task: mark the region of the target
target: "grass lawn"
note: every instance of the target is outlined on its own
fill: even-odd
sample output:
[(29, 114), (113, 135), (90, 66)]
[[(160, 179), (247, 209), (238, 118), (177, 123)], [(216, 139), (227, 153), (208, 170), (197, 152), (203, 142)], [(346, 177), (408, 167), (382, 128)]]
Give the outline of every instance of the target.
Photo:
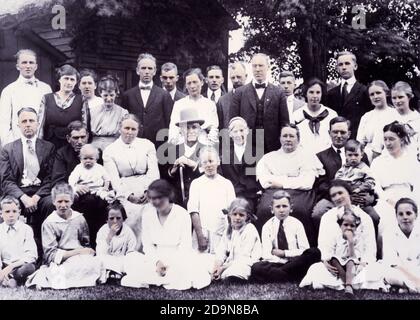
[[(341, 300), (348, 299), (343, 292), (331, 290), (324, 290), (300, 289), (296, 283), (274, 284), (225, 284), (217, 283), (201, 290), (190, 290), (184, 291), (166, 290), (163, 288), (153, 287), (149, 289), (140, 289), (128, 288), (115, 285), (103, 285), (94, 287), (62, 290), (52, 290), (46, 289), (40, 290), (24, 288), (17, 288), (13, 289), (5, 288), (0, 288), (0, 299), (13, 300), (49, 300), (53, 299), (62, 300), (249, 300)], [(360, 291), (355, 294), (354, 299), (359, 300), (420, 300), (420, 294), (404, 294), (386, 293), (370, 291)]]

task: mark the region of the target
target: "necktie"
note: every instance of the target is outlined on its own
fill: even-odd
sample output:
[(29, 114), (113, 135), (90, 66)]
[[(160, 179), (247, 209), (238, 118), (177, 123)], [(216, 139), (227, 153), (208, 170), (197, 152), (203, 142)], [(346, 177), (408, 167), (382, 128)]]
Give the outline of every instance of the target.
[(27, 178), (32, 182), (34, 182), (37, 178), (38, 174), (40, 170), (39, 162), (33, 145), (32, 140), (28, 139), (27, 142), (27, 147), (28, 145), (27, 151), (28, 151), (26, 156), (25, 163), (25, 167), (27, 174)]
[(7, 233), (14, 234), (12, 233), (16, 232), (16, 230), (14, 226), (12, 225), (10, 226), (9, 227), (7, 231)]
[(280, 221), (279, 228), (277, 236), (277, 245), (278, 249), (283, 250), (288, 250), (288, 245), (284, 229), (283, 225), (283, 221)]
[(216, 98), (215, 100), (215, 92), (213, 91), (211, 96), (211, 100), (215, 102)]
[(31, 80), (29, 80), (25, 82), (26, 84), (30, 85), (34, 85), (34, 82)]
[(328, 110), (324, 110), (322, 113), (315, 117), (310, 116), (306, 111), (303, 111), (303, 112), (305, 119), (309, 120), (309, 127), (312, 133), (319, 135), (320, 121), (321, 121), (326, 118), (329, 114)]
[(348, 92), (347, 87), (348, 85), (347, 81), (345, 81), (342, 88), (341, 97), (341, 105), (343, 106), (345, 102), (346, 98), (348, 94)]
[(261, 89), (259, 88), (265, 89), (266, 88), (266, 84), (264, 83), (258, 84), (260, 83), (255, 83), (255, 88), (257, 89)]
[(151, 86), (140, 86), (140, 90), (151, 90)]
[(339, 149), (337, 149), (337, 153), (341, 158), (341, 150)]

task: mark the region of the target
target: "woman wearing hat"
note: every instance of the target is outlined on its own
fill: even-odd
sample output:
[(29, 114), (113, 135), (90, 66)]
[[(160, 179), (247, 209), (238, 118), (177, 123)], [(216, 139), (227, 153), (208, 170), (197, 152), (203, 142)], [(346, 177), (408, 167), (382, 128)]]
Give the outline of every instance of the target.
[(167, 174), (167, 180), (170, 181), (176, 190), (176, 195), (175, 202), (185, 208), (188, 201), (189, 191), (192, 180), (199, 177), (202, 174), (199, 169), (199, 152), (204, 145), (198, 141), (198, 138), (201, 130), (201, 126), (204, 122), (204, 120), (199, 118), (198, 111), (194, 108), (187, 108), (180, 111), (180, 120), (175, 125), (180, 128), (184, 143), (174, 146), (170, 146), (167, 151), (168, 166), (164, 173)]

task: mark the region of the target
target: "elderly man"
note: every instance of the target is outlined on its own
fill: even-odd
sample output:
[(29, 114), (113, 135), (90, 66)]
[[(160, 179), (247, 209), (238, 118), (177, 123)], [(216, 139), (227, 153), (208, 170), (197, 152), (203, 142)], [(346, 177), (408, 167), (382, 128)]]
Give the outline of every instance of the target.
[(220, 97), (224, 95), (227, 92), (223, 86), (224, 78), (222, 69), (217, 65), (213, 65), (206, 68), (206, 80), (207, 88), (204, 88), (203, 96), (208, 98), (215, 103), (219, 102)]
[(143, 128), (139, 132), (139, 136), (149, 140), (154, 143), (156, 148), (163, 143), (163, 139), (157, 142), (157, 134), (162, 129), (169, 128), (170, 118), (173, 105), (173, 101), (170, 94), (163, 89), (157, 86), (153, 82), (153, 78), (156, 73), (156, 59), (151, 54), (143, 53), (138, 56), (136, 71), (140, 78), (138, 86), (130, 89), (123, 93), (122, 98), (122, 106), (128, 110), (130, 114), (134, 114), (139, 118)]
[[(290, 121), (287, 108), (286, 97), (282, 89), (268, 82), (267, 78), (269, 69), (269, 57), (261, 52), (253, 56), (251, 60), (253, 76), (252, 82), (237, 89), (234, 95), (230, 110), (230, 118), (239, 116), (245, 119), (251, 131), (254, 141), (258, 148), (264, 148), (264, 153), (270, 152), (280, 148), (280, 143), (278, 138), (281, 128)], [(259, 135), (264, 132), (263, 138)], [(263, 131), (258, 130), (263, 128)]]
[(229, 65), (229, 77), (232, 83), (233, 89), (225, 95), (221, 96), (217, 104), (217, 109), (219, 120), (219, 129), (228, 128), (230, 117), (230, 106), (232, 102), (233, 95), (238, 88), (244, 85), (247, 79), (246, 65), (242, 62), (237, 62)]
[(163, 64), (161, 68), (161, 72), (160, 79), (162, 83), (163, 89), (165, 89), (171, 96), (171, 97), (174, 102), (186, 96), (186, 95), (177, 88), (177, 83), (179, 79), (178, 70), (177, 66), (174, 63), (168, 62), (164, 64)]
[(0, 159), (0, 169), (2, 180), (2, 191), (5, 196), (12, 196), (20, 200), (24, 216), (27, 217), (28, 222), (34, 229), (35, 237), (40, 240), (41, 225), (46, 216), (51, 213), (54, 209), (51, 204), (46, 198), (50, 193), (51, 189), (51, 171), (53, 163), (55, 150), (53, 144), (37, 138), (36, 136), (38, 129), (38, 115), (34, 108), (24, 107), (18, 111), (18, 127), (21, 132), (21, 138), (4, 146), (1, 152)]
[(294, 93), (295, 87), (296, 89), (295, 77), (293, 73), (289, 71), (284, 71), (280, 73), (279, 78), (279, 84), (282, 89), (283, 89), (285, 94), (287, 98), (287, 104), (289, 115), (290, 118), (295, 111), (302, 107), (305, 103), (304, 101), (299, 99), (295, 97)]
[(19, 72), (18, 79), (4, 88), (1, 94), (0, 101), (0, 139), (3, 146), (10, 142), (20, 138), (20, 133), (17, 116), (18, 111), (24, 107), (33, 106), (34, 110), (38, 113), (42, 98), (44, 95), (52, 92), (51, 87), (47, 84), (39, 80), (35, 77), (35, 73), (38, 67), (37, 60), (37, 56), (34, 51), (27, 49), (23, 49), (18, 51), (15, 57), (17, 60), (16, 67)]

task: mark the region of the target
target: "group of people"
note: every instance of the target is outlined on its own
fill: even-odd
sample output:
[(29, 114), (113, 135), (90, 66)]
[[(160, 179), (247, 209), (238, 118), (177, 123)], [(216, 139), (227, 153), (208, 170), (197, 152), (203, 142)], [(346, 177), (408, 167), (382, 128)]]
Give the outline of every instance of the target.
[[(156, 285), (179, 290), (207, 287), (212, 281), (243, 282), (247, 281), (266, 282), (300, 281), (300, 286), (330, 287), (352, 294), (355, 289), (399, 289), (420, 292), (420, 245), (414, 242), (419, 232), (417, 218), (420, 195), (420, 115), (412, 101), (413, 91), (407, 83), (399, 81), (390, 89), (382, 80), (373, 81), (367, 88), (356, 80), (357, 60), (351, 52), (340, 52), (336, 58), (340, 84), (326, 92), (325, 83), (314, 78), (304, 84), (303, 99), (294, 96), (295, 78), (292, 72), (281, 72), (278, 86), (268, 82), (269, 58), (264, 54), (255, 54), (251, 60), (253, 79), (248, 85), (245, 63), (237, 62), (228, 67), (234, 90), (225, 93), (222, 68), (214, 65), (207, 68), (205, 77), (199, 68), (188, 69), (184, 74), (186, 93), (177, 88), (178, 72), (176, 65), (169, 62), (162, 65), (160, 77), (162, 88), (152, 82), (157, 70), (156, 59), (150, 54), (140, 54), (137, 63), (138, 85), (120, 95), (118, 80), (109, 74), (98, 81), (94, 71), (85, 69), (79, 73), (72, 65), (62, 65), (57, 71), (59, 90), (53, 93), (50, 86), (35, 78), (38, 57), (32, 50), (22, 49), (16, 55), (19, 78), (2, 90), (0, 101), (0, 173), (2, 198), (0, 205), (3, 222), (0, 226), (0, 284), (13, 287), (21, 283), (31, 287), (63, 289), (116, 281), (122, 285), (140, 288)], [(78, 83), (80, 94), (74, 91)]]

